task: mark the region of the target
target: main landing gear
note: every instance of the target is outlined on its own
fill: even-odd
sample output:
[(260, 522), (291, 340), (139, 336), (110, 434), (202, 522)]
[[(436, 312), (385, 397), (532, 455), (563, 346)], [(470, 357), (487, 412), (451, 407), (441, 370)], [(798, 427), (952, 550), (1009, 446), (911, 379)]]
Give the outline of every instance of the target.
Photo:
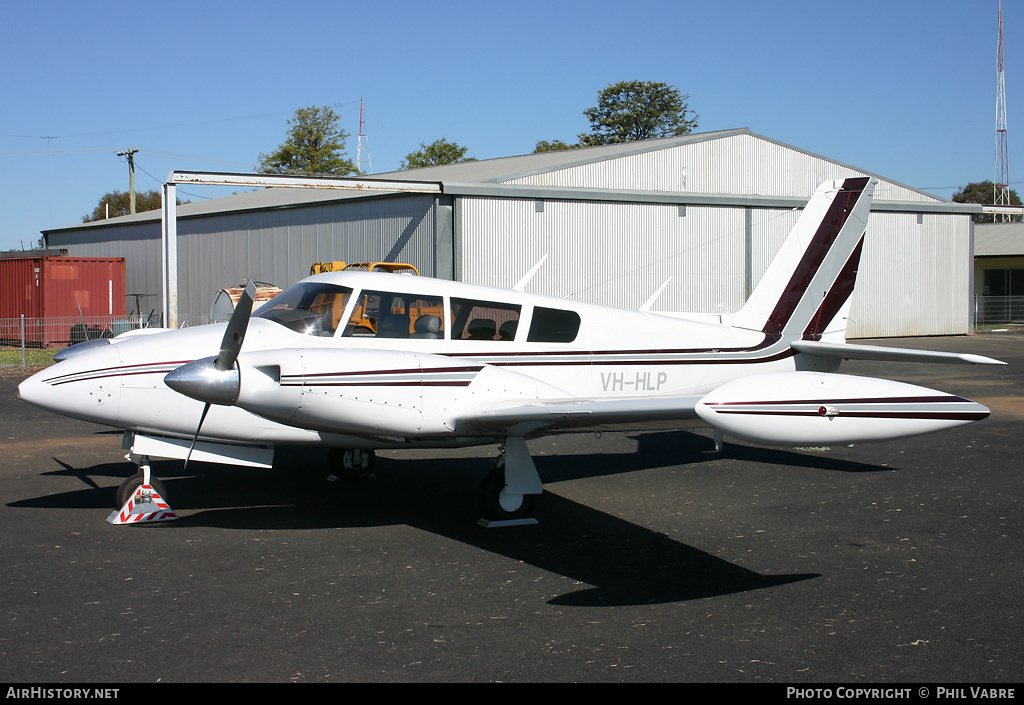
[[(502, 445), (501, 453), (495, 462), (495, 468), (485, 476), (479, 491), (480, 510), (483, 517), (478, 522), (481, 526), (492, 527), (537, 523), (533, 516), (537, 498), (543, 491), (541, 481), (524, 439), (520, 437), (508, 437)], [(328, 451), (328, 461), (333, 474), (328, 479), (364, 479), (372, 476), (375, 464), (374, 450), (334, 448)]]
[(375, 464), (375, 455), (374, 450), (334, 448), (328, 450), (328, 461), (330, 468), (340, 476), (349, 479), (364, 479), (372, 476)]
[(494, 470), (488, 473), (481, 485), (480, 494), (482, 518), (478, 523), (482, 526), (492, 527), (536, 523), (533, 512), (537, 497), (542, 493), (542, 484), (523, 437), (509, 437), (502, 446), (502, 453), (496, 460)]

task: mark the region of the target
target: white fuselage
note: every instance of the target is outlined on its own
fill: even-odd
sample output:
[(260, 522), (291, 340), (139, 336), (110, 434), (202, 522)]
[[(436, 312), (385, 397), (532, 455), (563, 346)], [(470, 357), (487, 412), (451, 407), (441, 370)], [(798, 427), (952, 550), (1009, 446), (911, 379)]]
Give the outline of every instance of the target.
[[(251, 319), (238, 360), (242, 389), (236, 406), (213, 406), (202, 426), (202, 439), (258, 444), (320, 444), (355, 447), (470, 444), (490, 441), (488, 434), (457, 427), (461, 410), (507, 400), (602, 398), (701, 395), (730, 380), (757, 372), (790, 371), (822, 362), (794, 354), (787, 343), (758, 332), (692, 321), (669, 315), (630, 311), (422, 277), (362, 272), (343, 272), (313, 276), (304, 282), (350, 287), (343, 311), (336, 311), (334, 335), (301, 333), (260, 315), (273, 301)], [(63, 414), (136, 432), (192, 438), (204, 404), (171, 390), (163, 377), (187, 362), (217, 354), (225, 323), (124, 338), (65, 360), (27, 380), (21, 387), (22, 398)], [(443, 303), (445, 325), (437, 338), (387, 337), (354, 334), (339, 323), (357, 319), (363, 290), (423, 296)], [(514, 339), (456, 339), (454, 300), (517, 306), (518, 324)], [(537, 341), (541, 312), (578, 316), (578, 328), (567, 342)], [(570, 337), (557, 331), (553, 337)]]

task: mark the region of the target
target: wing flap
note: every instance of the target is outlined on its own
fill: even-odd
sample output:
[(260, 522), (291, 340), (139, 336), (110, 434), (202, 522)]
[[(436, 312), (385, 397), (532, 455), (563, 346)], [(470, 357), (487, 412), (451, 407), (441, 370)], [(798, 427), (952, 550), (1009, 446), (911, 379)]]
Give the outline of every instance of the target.
[(458, 430), (496, 432), (512, 435), (527, 435), (538, 431), (637, 430), (695, 427), (708, 425), (696, 414), (696, 406), (702, 396), (680, 397), (623, 397), (607, 399), (576, 398), (532, 401), (521, 403), (499, 403), (474, 408), (462, 413), (456, 421)]

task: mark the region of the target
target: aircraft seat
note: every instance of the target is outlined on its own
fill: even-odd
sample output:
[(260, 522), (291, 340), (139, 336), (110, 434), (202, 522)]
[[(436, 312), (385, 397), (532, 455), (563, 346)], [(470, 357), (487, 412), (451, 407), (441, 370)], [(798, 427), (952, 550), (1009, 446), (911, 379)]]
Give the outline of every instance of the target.
[(437, 339), (442, 337), (440, 330), (441, 328), (441, 318), (435, 315), (420, 315), (415, 321), (413, 325), (414, 331), (410, 337), (417, 339)]
[(389, 314), (383, 317), (377, 328), (376, 338), (408, 338), (410, 335), (409, 331), (410, 321), (409, 316), (404, 314)]
[(492, 319), (479, 318), (471, 321), (467, 329), (468, 339), (473, 340), (493, 340), (496, 338), (497, 328), (496, 322)]

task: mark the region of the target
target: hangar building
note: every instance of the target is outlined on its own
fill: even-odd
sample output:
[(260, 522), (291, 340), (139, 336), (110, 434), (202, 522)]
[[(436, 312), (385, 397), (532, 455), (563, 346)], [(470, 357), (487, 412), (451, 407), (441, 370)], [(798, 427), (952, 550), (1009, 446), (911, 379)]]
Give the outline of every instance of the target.
[[(620, 307), (638, 308), (664, 286), (650, 310), (730, 313), (741, 307), (817, 185), (826, 180), (867, 175), (878, 179), (850, 317), (849, 337), (962, 334), (972, 331), (973, 216), (981, 206), (954, 203), (856, 168), (770, 139), (744, 128), (662, 139), (470, 162), (377, 175), (371, 178), (438, 184), (437, 193), (379, 192), (269, 188), (177, 207), (179, 319), (195, 325), (208, 319), (214, 294), (247, 278), (285, 288), (307, 275), (313, 261), (409, 261), (425, 275), (509, 288), (543, 259), (526, 290)], [(126, 258), (128, 307), (161, 310), (161, 212), (152, 212), (44, 231), (47, 246), (67, 249), (69, 255)]]
[(977, 304), (976, 313), (977, 323), (1019, 323), (1024, 321), (1024, 223), (976, 224), (975, 253), (975, 293)]

